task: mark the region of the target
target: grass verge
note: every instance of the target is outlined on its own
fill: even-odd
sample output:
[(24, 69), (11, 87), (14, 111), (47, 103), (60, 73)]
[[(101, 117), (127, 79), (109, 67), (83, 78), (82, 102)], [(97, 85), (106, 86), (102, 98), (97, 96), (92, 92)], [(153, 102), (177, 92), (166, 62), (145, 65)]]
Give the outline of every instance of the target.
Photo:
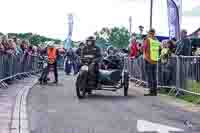
[[(191, 103), (195, 103), (200, 104), (200, 96), (194, 95), (195, 94), (190, 94), (185, 92), (181, 92), (180, 95), (179, 94), (176, 98), (186, 101)], [(194, 84), (189, 88), (191, 88), (190, 91), (198, 93), (200, 93), (199, 89), (200, 91), (200, 84), (198, 83), (199, 84)], [(171, 89), (163, 88), (161, 89), (160, 89), (159, 93), (166, 95), (168, 95), (170, 90)], [(175, 90), (174, 92), (170, 93), (170, 96), (175, 96), (176, 94)]]

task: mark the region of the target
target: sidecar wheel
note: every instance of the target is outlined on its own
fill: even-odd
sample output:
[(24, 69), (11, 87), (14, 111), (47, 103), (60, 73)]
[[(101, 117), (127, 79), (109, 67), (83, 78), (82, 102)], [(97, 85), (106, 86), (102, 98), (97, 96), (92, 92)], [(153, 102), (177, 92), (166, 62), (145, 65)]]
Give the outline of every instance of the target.
[(129, 75), (126, 71), (124, 74), (124, 96), (128, 96), (129, 82)]

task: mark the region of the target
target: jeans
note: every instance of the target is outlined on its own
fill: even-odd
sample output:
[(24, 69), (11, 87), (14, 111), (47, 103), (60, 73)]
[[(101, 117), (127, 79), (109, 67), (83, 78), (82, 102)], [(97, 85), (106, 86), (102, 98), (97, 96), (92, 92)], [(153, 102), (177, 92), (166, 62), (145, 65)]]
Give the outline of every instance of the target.
[(75, 61), (71, 61), (70, 65), (68, 62), (68, 60), (66, 60), (65, 63), (65, 70), (66, 74), (70, 74), (71, 72), (72, 67), (74, 71), (74, 74), (77, 74), (79, 70), (79, 68), (77, 67), (79, 67), (77, 63)]
[(157, 89), (157, 64), (150, 64), (149, 62), (145, 61), (145, 68), (147, 75), (148, 88), (152, 90)]

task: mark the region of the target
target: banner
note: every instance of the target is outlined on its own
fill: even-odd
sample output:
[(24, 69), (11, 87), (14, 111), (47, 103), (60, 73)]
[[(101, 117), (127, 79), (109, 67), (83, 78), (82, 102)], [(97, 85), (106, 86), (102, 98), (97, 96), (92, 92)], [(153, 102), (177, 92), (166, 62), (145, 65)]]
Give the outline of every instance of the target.
[(73, 16), (74, 15), (70, 14), (68, 16), (68, 34), (67, 38), (64, 43), (64, 48), (67, 49), (72, 48), (72, 39), (73, 25)]
[(175, 38), (178, 40), (180, 39), (180, 20), (181, 16), (180, 16), (182, 11), (181, 6), (182, 0), (167, 0), (168, 14), (168, 21), (169, 31), (169, 35), (170, 39)]

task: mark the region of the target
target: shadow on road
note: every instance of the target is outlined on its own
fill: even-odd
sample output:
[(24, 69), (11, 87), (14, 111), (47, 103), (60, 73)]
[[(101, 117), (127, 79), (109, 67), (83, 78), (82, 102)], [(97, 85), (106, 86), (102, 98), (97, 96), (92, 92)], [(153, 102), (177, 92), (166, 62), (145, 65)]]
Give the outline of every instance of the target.
[(100, 100), (105, 100), (103, 101), (108, 100), (117, 101), (120, 100), (118, 101), (126, 100), (124, 101), (136, 98), (136, 96), (132, 95), (127, 96), (117, 95), (110, 95), (96, 94), (91, 94), (93, 95), (88, 95), (85, 99)]
[(56, 84), (52, 82), (50, 82), (46, 84), (42, 84), (42, 85), (38, 82), (36, 85), (43, 86), (56, 87), (54, 86), (60, 87), (64, 87), (64, 84), (62, 83), (58, 83)]

